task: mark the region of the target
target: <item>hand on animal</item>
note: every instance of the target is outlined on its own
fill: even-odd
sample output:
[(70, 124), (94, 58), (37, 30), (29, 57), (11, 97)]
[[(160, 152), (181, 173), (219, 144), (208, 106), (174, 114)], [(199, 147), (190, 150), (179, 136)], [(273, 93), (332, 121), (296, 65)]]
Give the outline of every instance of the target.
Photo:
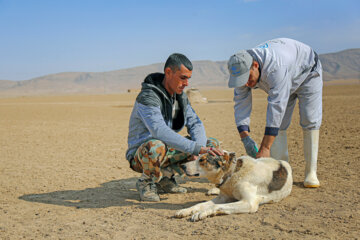
[(214, 156), (219, 155), (217, 156), (222, 156), (224, 153), (222, 149), (210, 147), (201, 147), (201, 149), (199, 153), (199, 154), (203, 154), (208, 153)]
[(258, 147), (256, 143), (253, 139), (250, 138), (250, 136), (246, 136), (246, 137), (241, 139), (241, 140), (243, 143), (246, 150), (246, 153), (250, 156), (254, 158), (255, 158), (257, 153), (258, 153)]
[(256, 158), (266, 157), (270, 157), (270, 149), (262, 148), (261, 147), (256, 155)]

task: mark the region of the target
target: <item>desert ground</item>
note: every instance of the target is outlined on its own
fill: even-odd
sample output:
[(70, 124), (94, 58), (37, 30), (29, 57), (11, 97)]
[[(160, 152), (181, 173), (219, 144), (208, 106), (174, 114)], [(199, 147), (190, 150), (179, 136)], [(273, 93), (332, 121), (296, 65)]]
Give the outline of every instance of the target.
[[(188, 194), (162, 194), (159, 203), (140, 202), (135, 186), (139, 174), (131, 170), (124, 156), (127, 148), (128, 121), (137, 93), (130, 93), (114, 95), (23, 97), (0, 98), (0, 239), (356, 239), (360, 238), (360, 190), (359, 186), (360, 156), (360, 84), (348, 85), (330, 85), (324, 87), (323, 102), (323, 124), (321, 128), (318, 167), (318, 176), (322, 186), (317, 189), (303, 189), (304, 168), (302, 131), (299, 122), (298, 108), (294, 111), (292, 123), (288, 131), (290, 162), (293, 169), (294, 184), (291, 195), (278, 203), (262, 205), (256, 213), (210, 217), (200, 222), (190, 222), (189, 218), (179, 219), (173, 217), (177, 210), (214, 198), (204, 194), (213, 186), (205, 179), (178, 178), (182, 185), (188, 188)], [(222, 141), (222, 148), (234, 152), (239, 156), (245, 153), (234, 123), (232, 93), (231, 89), (203, 89), (202, 94), (208, 99), (208, 103), (192, 105), (204, 123), (208, 135)], [(252, 136), (259, 144), (265, 129), (266, 95), (257, 89), (253, 96), (254, 105), (251, 120)]]

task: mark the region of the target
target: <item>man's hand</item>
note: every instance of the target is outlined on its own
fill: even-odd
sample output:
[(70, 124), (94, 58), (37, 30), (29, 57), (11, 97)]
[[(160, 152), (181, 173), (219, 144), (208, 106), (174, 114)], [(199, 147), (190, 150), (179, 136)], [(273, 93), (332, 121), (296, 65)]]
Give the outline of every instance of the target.
[(256, 158), (266, 157), (270, 157), (270, 150), (273, 143), (275, 139), (275, 136), (267, 135), (266, 134), (263, 138), (260, 148), (257, 154), (256, 153)]
[(243, 143), (246, 150), (246, 153), (250, 156), (254, 158), (255, 158), (257, 153), (258, 153), (258, 147), (256, 143), (253, 139), (250, 138), (250, 136), (245, 136), (247, 137), (241, 138), (241, 140)]
[(209, 147), (201, 147), (201, 149), (199, 153), (199, 154), (203, 154), (208, 153), (214, 156), (219, 155), (219, 156), (223, 155), (223, 151), (220, 149)]
[(256, 158), (269, 157), (270, 157), (270, 149), (264, 148), (260, 148), (259, 152), (256, 154)]

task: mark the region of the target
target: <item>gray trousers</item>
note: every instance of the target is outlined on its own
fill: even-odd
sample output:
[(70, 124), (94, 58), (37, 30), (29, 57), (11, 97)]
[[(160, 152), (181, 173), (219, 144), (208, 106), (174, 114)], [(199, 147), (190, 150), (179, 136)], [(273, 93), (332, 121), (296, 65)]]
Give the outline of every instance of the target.
[(322, 73), (322, 66), (319, 60), (317, 66), (309, 75), (305, 80), (294, 93), (290, 95), (287, 106), (286, 111), (281, 124), (280, 130), (286, 130), (289, 126), (291, 121), (292, 115), (297, 99), (299, 100), (299, 104), (300, 124), (303, 129), (308, 130), (317, 130), (320, 128), (322, 120), (322, 90), (323, 86)]

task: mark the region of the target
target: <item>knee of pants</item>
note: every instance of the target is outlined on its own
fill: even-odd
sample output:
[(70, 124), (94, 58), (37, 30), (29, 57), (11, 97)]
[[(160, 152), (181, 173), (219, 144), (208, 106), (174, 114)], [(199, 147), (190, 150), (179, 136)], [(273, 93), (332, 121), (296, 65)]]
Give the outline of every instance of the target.
[(161, 178), (162, 175), (160, 167), (165, 158), (166, 150), (166, 146), (162, 141), (154, 139), (152, 139), (142, 144), (138, 149), (135, 155), (135, 161), (138, 161), (141, 165), (142, 170), (144, 175), (148, 176), (150, 178), (155, 182), (158, 182)]
[(300, 123), (301, 127), (305, 130), (316, 130), (320, 129), (321, 123), (321, 119), (317, 120), (319, 121), (312, 121), (314, 122), (307, 121), (303, 121)]
[(303, 129), (310, 130), (317, 130), (320, 128), (322, 120), (322, 118), (321, 109), (319, 114), (319, 112), (316, 112), (304, 113), (300, 115), (300, 124)]
[(144, 168), (146, 168), (146, 165), (150, 164), (151, 165), (160, 165), (161, 161), (164, 157), (166, 153), (166, 146), (162, 141), (154, 139), (151, 139), (139, 147), (139, 153), (138, 158), (141, 162)]

